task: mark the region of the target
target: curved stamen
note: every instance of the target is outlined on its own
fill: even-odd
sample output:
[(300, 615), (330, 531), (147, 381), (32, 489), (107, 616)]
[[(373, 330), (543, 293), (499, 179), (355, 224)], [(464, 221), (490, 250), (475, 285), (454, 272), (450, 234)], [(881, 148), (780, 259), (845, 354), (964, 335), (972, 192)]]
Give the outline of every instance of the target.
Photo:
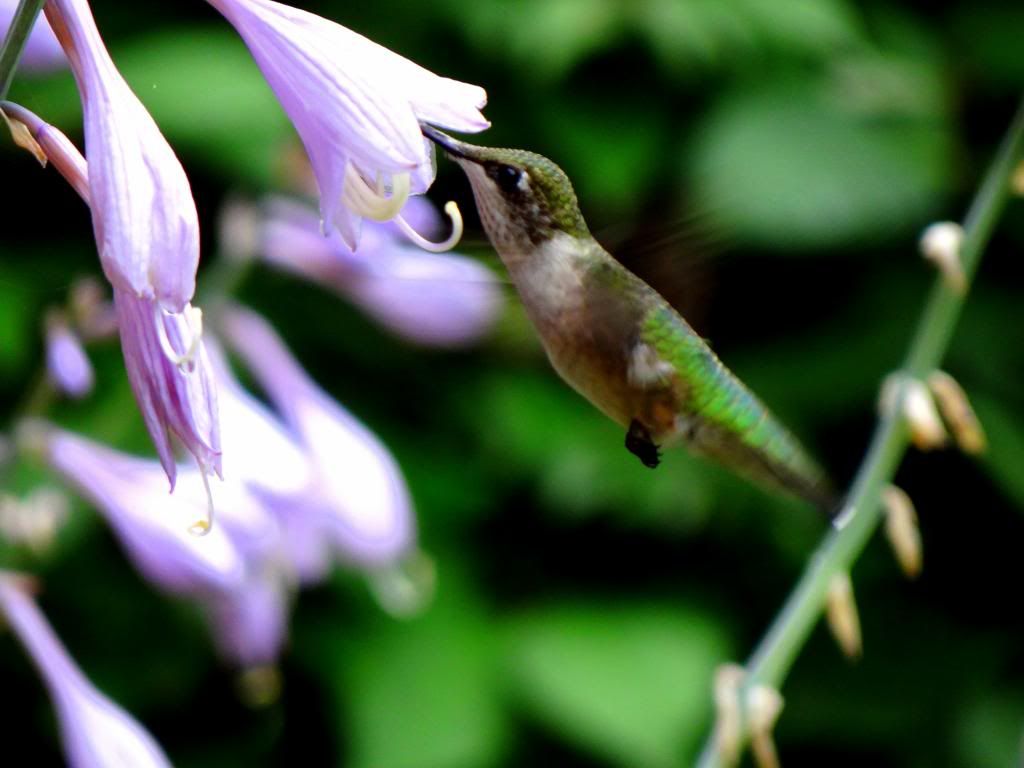
[(207, 535), (212, 530), (215, 510), (211, 487), (209, 481), (207, 468), (197, 458), (197, 461), (207, 500), (207, 518), (198, 520), (189, 527), (188, 532), (193, 535), (201, 537)]
[(449, 251), (457, 245), (463, 233), (463, 219), (457, 204), (453, 201), (449, 201), (444, 207), (444, 211), (451, 220), (452, 230), (448, 238), (443, 241), (435, 243), (425, 238), (413, 229), (401, 215), (395, 216), (395, 223), (406, 237), (419, 247), (427, 251), (438, 253)]
[(410, 178), (408, 173), (392, 174), (392, 191), (390, 197), (384, 195), (383, 189), (372, 189), (350, 162), (346, 167), (345, 179), (342, 194), (342, 203), (358, 215), (374, 221), (387, 221), (393, 219), (400, 211), (409, 197), (410, 189)]
[(169, 339), (164, 321), (165, 317), (175, 317), (175, 313), (167, 313), (156, 303), (154, 309), (154, 318), (156, 325), (158, 338), (161, 348), (168, 360), (182, 372), (188, 374), (195, 370), (195, 361), (199, 351), (203, 331), (202, 310), (188, 303), (181, 314), (184, 323), (190, 334), (184, 352), (180, 353), (175, 350)]

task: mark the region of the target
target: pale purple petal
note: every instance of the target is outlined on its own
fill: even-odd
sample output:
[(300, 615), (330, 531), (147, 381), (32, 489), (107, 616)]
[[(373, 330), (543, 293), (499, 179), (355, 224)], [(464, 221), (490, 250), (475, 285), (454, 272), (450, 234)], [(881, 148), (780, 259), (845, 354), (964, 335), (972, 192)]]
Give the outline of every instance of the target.
[(83, 106), (85, 143), (94, 231), (104, 273), (116, 288), (142, 298), (155, 299), (170, 311), (181, 311), (193, 296), (199, 255), (198, 220), (190, 186), (181, 165), (147, 111), (118, 72), (103, 45), (86, 0), (51, 0), (46, 7), (46, 15), (66, 50), (79, 88)]
[(160, 325), (175, 353), (184, 354), (189, 346), (189, 336), (195, 332), (181, 315), (168, 315), (152, 300), (140, 299), (115, 287), (114, 297), (127, 373), (148, 430), (173, 489), (176, 467), (168, 432), (175, 434), (204, 471), (213, 471), (221, 475), (221, 454), (215, 383), (201, 339), (193, 361), (186, 366), (179, 365), (169, 359), (160, 341)]
[(233, 593), (217, 597), (207, 602), (206, 609), (216, 643), (222, 655), (230, 662), (242, 666), (268, 665), (276, 661), (287, 638), (290, 595), (289, 589), (280, 577), (273, 574), (257, 574), (247, 582), (245, 588)]
[(245, 577), (245, 565), (225, 526), (214, 525), (207, 535), (199, 536), (188, 533), (193, 524), (206, 516), (206, 496), (197, 474), (187, 481), (183, 476), (182, 487), (173, 495), (167, 494), (162, 467), (156, 462), (124, 454), (75, 434), (50, 427), (46, 432), (46, 457), (51, 466), (90, 500), (118, 537), (127, 555), (142, 574), (166, 590), (177, 593), (205, 593), (231, 591), (241, 587)]
[[(169, 768), (171, 764), (153, 737), (123, 709), (101, 693), (80, 671), (33, 600), (26, 593), (17, 576), (0, 572), (0, 613), (25, 648), (46, 684), (56, 711), (67, 764), (73, 768)], [(8, 752), (14, 747), (15, 734), (7, 734)]]
[(73, 398), (83, 398), (91, 392), (94, 382), (93, 368), (78, 336), (62, 320), (48, 323), (46, 335), (46, 352), (47, 372), (51, 380), (60, 391)]
[[(67, 60), (61, 47), (45, 18), (40, 14), (25, 45), (19, 64), (19, 69), (37, 72), (48, 72), (67, 66)], [(0, 0), (0, 39), (1, 41), (6, 35), (20, 0)]]
[[(431, 254), (411, 245), (389, 224), (368, 224), (359, 251), (354, 253), (340, 238), (319, 236), (315, 215), (304, 207), (280, 201), (269, 206), (269, 214), (264, 222), (261, 251), (264, 258), (278, 267), (299, 274), (332, 289), (356, 303), (385, 327), (413, 342), (439, 346), (461, 346), (477, 340), (493, 326), (503, 303), (501, 287), (493, 273), (477, 262), (459, 254)], [(437, 225), (438, 216), (430, 204), (413, 197), (406, 206), (411, 218), (427, 232)]]
[(225, 313), (224, 324), (228, 339), (253, 372), (289, 425), (300, 437), (316, 469), (319, 491), (330, 512), (330, 535), (344, 557), (360, 564), (392, 563), (408, 551), (414, 541), (414, 523), (411, 502), (404, 480), (392, 456), (374, 435), (318, 387), (301, 368), (269, 325), (253, 312), (235, 309)]

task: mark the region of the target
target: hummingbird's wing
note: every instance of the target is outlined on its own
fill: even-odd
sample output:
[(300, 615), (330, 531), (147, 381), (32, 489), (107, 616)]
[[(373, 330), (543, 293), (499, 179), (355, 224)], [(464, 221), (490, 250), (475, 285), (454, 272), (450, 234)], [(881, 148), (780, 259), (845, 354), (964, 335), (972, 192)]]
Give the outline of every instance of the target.
[(691, 448), (754, 480), (795, 494), (830, 512), (834, 508), (835, 500), (825, 475), (796, 439), (737, 377), (725, 367), (710, 348), (667, 303), (659, 302), (648, 310), (641, 325), (641, 340), (655, 351), (660, 359), (668, 363), (675, 371), (674, 383), (680, 408), (680, 433)]

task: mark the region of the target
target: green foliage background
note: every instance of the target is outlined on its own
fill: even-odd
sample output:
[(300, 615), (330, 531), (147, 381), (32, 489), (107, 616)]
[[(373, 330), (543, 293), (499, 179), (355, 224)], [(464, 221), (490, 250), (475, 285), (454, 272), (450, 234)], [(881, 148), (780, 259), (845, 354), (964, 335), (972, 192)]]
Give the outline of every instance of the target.
[[(454, 353), (422, 350), (395, 339), (335, 297), (298, 281), (257, 269), (240, 294), (272, 319), (320, 383), (387, 440), (406, 473), (418, 507), (423, 545), (436, 559), (439, 578), (435, 603), (422, 617), (400, 622), (381, 613), (358, 574), (344, 573), (298, 600), (279, 700), (255, 710), (240, 703), (232, 672), (215, 659), (196, 608), (156, 595), (131, 569), (96, 515), (80, 503), (52, 553), (38, 558), (0, 551), (6, 562), (41, 574), (44, 607), (75, 657), (97, 684), (146, 723), (179, 766), (340, 765), (356, 768), (485, 768), (491, 766), (676, 766), (689, 765), (711, 725), (710, 682), (715, 665), (747, 656), (825, 529), (802, 505), (772, 497), (677, 451), (652, 473), (624, 451), (620, 431), (557, 381), (513, 297), (498, 329), (476, 349)], [(490, 95), (485, 143), (528, 147), (554, 158), (572, 176), (591, 227), (627, 264), (656, 284), (843, 482), (853, 474), (871, 430), (879, 381), (899, 360), (933, 273), (916, 255), (916, 236), (933, 219), (959, 217), (1024, 87), (1024, 10), (1016, 3), (807, 0), (387, 0), (346, 2), (303, 3), (444, 75), (483, 84)], [(918, 504), (925, 547), (925, 572), (914, 584), (904, 581), (881, 538), (871, 545), (853, 573), (864, 628), (865, 657), (849, 664), (819, 628), (783, 690), (787, 705), (776, 735), (786, 766), (1006, 766), (1017, 759), (1024, 722), (1024, 622), (1019, 605), (1024, 527), (1024, 314), (1020, 302), (1024, 204), (1010, 206), (972, 293), (946, 365), (970, 393), (989, 435), (990, 452), (976, 461), (951, 452), (909, 455), (897, 479)], [(178, 151), (191, 177), (204, 226), (204, 273), (217, 258), (216, 218), (225, 199), (277, 190), (295, 136), (240, 41), (204, 3), (126, 4), (96, 0), (93, 8), (115, 60)], [(99, 273), (87, 211), (62, 182), (4, 140), (0, 156), (5, 192), (0, 243), (0, 414), (12, 417), (41, 363), (40, 327), (44, 307), (62, 301), (73, 277)], [(49, 704), (25, 657), (6, 634), (0, 641), (4, 742), (33, 754), (33, 766), (60, 762)], [(56, 419), (125, 448), (149, 451), (115, 345), (94, 349), (99, 388), (88, 402), (57, 407)], [(70, 75), (18, 79), (12, 97), (80, 139), (78, 102)], [(467, 249), (500, 269), (477, 227), (462, 174), (443, 162), (433, 199), (458, 199), (471, 225)], [(40, 480), (40, 470), (23, 466), (10, 481), (17, 490)]]

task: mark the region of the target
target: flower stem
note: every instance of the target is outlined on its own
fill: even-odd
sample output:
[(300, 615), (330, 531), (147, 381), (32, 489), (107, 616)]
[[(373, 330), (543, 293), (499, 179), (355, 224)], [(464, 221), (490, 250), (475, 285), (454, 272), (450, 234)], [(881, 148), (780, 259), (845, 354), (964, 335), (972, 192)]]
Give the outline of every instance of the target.
[[(881, 520), (880, 492), (894, 474), (908, 446), (909, 432), (897, 406), (881, 416), (869, 447), (851, 487), (844, 510), (845, 524), (830, 531), (816, 550), (794, 590), (748, 662), (740, 696), (742, 702), (754, 686), (780, 687), (822, 612), (831, 577), (850, 569)], [(1024, 151), (1024, 106), (1022, 102), (967, 214), (960, 256), (965, 276), (970, 280), (977, 269), (982, 254), (1008, 198), (1011, 176)], [(939, 276), (935, 281), (901, 370), (905, 378), (923, 379), (940, 365), (965, 300)], [(708, 741), (698, 763), (699, 768), (716, 768), (723, 765), (713, 740)]]
[(0, 50), (0, 100), (6, 99), (19, 60), (33, 26), (46, 0), (21, 0), (15, 12), (7, 35)]

